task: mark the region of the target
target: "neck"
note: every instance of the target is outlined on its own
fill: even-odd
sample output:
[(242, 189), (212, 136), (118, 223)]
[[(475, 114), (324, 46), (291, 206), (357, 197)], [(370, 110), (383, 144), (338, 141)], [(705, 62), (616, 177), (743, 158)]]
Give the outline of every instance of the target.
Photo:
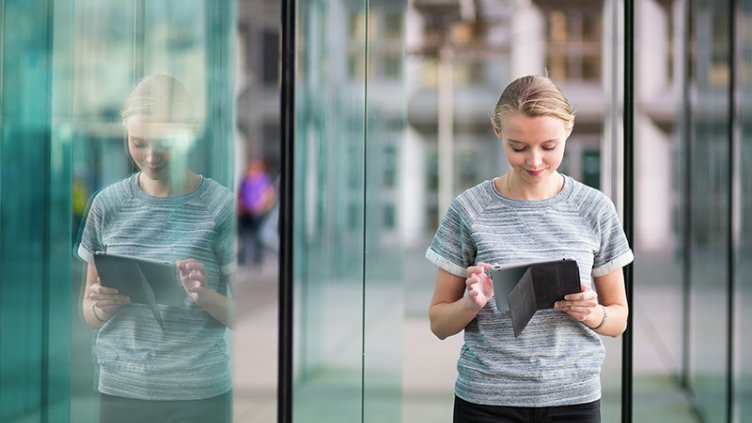
[(557, 172), (553, 173), (550, 177), (537, 183), (530, 183), (521, 178), (510, 171), (498, 179), (500, 187), (499, 191), (508, 198), (527, 201), (538, 201), (548, 199), (554, 197), (563, 189), (564, 179), (562, 175)]
[(176, 175), (170, 179), (160, 180), (151, 179), (140, 173), (138, 179), (138, 184), (142, 191), (149, 195), (157, 197), (171, 197), (183, 195), (192, 192), (198, 184), (199, 180), (199, 176), (191, 171), (187, 171), (181, 175)]

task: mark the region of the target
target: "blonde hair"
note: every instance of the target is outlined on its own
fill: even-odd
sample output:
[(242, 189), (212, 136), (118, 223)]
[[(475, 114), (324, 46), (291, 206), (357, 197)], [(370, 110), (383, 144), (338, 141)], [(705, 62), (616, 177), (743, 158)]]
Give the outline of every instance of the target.
[(153, 122), (183, 124), (195, 129), (198, 125), (194, 109), (193, 99), (185, 86), (177, 79), (168, 75), (157, 74), (147, 76), (137, 84), (128, 97), (121, 113), (123, 122), (132, 116), (141, 116)]
[(574, 125), (575, 113), (569, 102), (558, 87), (548, 77), (537, 75), (528, 75), (512, 81), (503, 91), (491, 117), (492, 123), (497, 130), (502, 130), (502, 121), (506, 116), (516, 113), (521, 113), (528, 117), (535, 117), (550, 116), (564, 121), (567, 131), (571, 131)]

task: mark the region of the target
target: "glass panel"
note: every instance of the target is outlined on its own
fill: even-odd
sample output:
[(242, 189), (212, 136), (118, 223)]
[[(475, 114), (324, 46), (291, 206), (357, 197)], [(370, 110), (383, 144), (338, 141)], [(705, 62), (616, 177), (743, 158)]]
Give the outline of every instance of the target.
[[(403, 260), (402, 213), (401, 194), (404, 187), (404, 163), (405, 114), (403, 66), (404, 54), (404, 14), (407, 4), (405, 0), (375, 0), (368, 3), (368, 41), (367, 60), (374, 65), (366, 80), (367, 97), (366, 104), (368, 117), (365, 138), (365, 228), (364, 342), (363, 386), (364, 392), (364, 422), (402, 422), (403, 318)], [(357, 37), (351, 42), (362, 43)]]
[(752, 1), (745, 0), (739, 3), (741, 12), (737, 19), (739, 65), (737, 69), (738, 83), (738, 124), (740, 129), (738, 133), (739, 153), (735, 161), (739, 169), (738, 180), (734, 181), (740, 187), (737, 191), (736, 206), (739, 212), (735, 224), (737, 228), (736, 239), (738, 243), (736, 254), (736, 274), (737, 296), (735, 300), (736, 314), (735, 322), (736, 326), (735, 339), (737, 347), (734, 353), (737, 358), (735, 403), (738, 407), (738, 422), (752, 421), (752, 310), (749, 306), (752, 302), (752, 226), (752, 168), (749, 164), (752, 159)]
[(367, 15), (359, 3), (347, 2), (306, 1), (298, 3), (297, 51), (298, 61), (296, 92), (295, 177), (295, 224), (294, 375), (293, 418), (299, 422), (353, 422), (361, 420), (363, 400), (364, 247), (365, 129), (365, 32)]
[(237, 313), (234, 333), (233, 390), (234, 421), (246, 423), (275, 421), (277, 412), (277, 341), (279, 306), (278, 281), (278, 254), (280, 243), (278, 232), (279, 213), (280, 159), (279, 31), (280, 11), (277, 2), (249, 1), (237, 1), (237, 31), (235, 89), (237, 96), (237, 120), (235, 170), (239, 208), (238, 225), (238, 270), (236, 288)]
[[(697, 421), (678, 378), (682, 371), (684, 324), (687, 312), (684, 306), (683, 265), (685, 242), (684, 231), (686, 152), (689, 137), (683, 103), (669, 100), (682, 98), (683, 76), (687, 41), (685, 34), (686, 10), (683, 3), (663, 4), (652, 1), (641, 1), (636, 4), (635, 73), (637, 91), (634, 96), (637, 107), (635, 115), (635, 247), (637, 256), (634, 269), (635, 289), (632, 307), (634, 326), (634, 377), (633, 384), (635, 421), (654, 420), (656, 416), (669, 417), (688, 422)], [(674, 62), (680, 66), (673, 70)], [(673, 108), (675, 112), (665, 113)]]
[(695, 2), (693, 9), (695, 32), (695, 85), (697, 102), (693, 106), (693, 129), (695, 140), (692, 162), (693, 210), (693, 229), (691, 271), (691, 318), (690, 350), (691, 364), (690, 384), (705, 422), (726, 422), (726, 398), (730, 394), (726, 388), (728, 326), (726, 317), (728, 313), (727, 299), (730, 294), (727, 289), (728, 231), (728, 209), (730, 202), (728, 195), (728, 167), (730, 160), (728, 137), (729, 117), (727, 113), (729, 58), (727, 30), (729, 24), (727, 6), (724, 2)]
[[(225, 326), (232, 320), (232, 284), (235, 269), (234, 118), (233, 67), (235, 10), (231, 3), (199, 0), (156, 2), (137, 1), (116, 3), (87, 0), (75, 2), (70, 22), (77, 22), (71, 44), (77, 54), (60, 81), (73, 87), (65, 101), (73, 111), (68, 122), (73, 142), (72, 167), (72, 205), (76, 228), (73, 263), (74, 281), (71, 380), (71, 422), (107, 421), (109, 413), (129, 413), (135, 416), (154, 411), (176, 416), (178, 410), (155, 410), (168, 402), (130, 403), (130, 399), (181, 400), (179, 408), (197, 416), (210, 412), (213, 420), (232, 421), (230, 359), (233, 347), (232, 336)], [(98, 251), (165, 261), (172, 270), (176, 260), (196, 260), (198, 280), (186, 275), (184, 266), (179, 272), (185, 289), (202, 288), (186, 296), (184, 289), (174, 301), (155, 291), (156, 305), (138, 304), (136, 294), (131, 294), (132, 303), (110, 308), (100, 287), (110, 284), (104, 268), (99, 268), (100, 284), (96, 284), (92, 254)], [(140, 266), (139, 281), (160, 282)], [(98, 391), (111, 395), (100, 398)], [(155, 419), (144, 414), (144, 421)]]
[[(69, 113), (66, 103), (58, 102), (64, 99), (70, 86), (60, 82), (60, 73), (65, 70), (70, 49), (55, 57), (51, 53), (70, 37), (71, 26), (54, 31), (48, 20), (48, 12), (52, 7), (52, 1), (38, 0), (25, 2), (0, 2), (0, 144), (0, 282), (0, 390), (0, 421), (19, 422), (64, 421), (68, 416), (70, 390), (68, 384), (70, 313), (70, 230), (69, 167), (70, 141), (67, 129), (58, 118)], [(60, 1), (61, 16), (66, 14), (69, 2)]]
[(294, 419), (301, 422), (397, 421), (401, 420), (402, 318), (402, 263), (399, 208), (401, 139), (404, 133), (404, 104), (402, 100), (402, 15), (405, 3), (391, 1), (371, 2), (368, 9), (356, 2), (336, 3), (312, 1), (299, 3), (298, 39), (299, 57), (296, 114), (296, 139), (295, 334)]

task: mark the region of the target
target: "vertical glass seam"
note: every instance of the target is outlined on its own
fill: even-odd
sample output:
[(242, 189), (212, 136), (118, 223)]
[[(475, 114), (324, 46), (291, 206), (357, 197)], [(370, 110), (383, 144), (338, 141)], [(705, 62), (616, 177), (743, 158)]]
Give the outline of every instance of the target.
[[(628, 0), (624, 0), (624, 128), (624, 230), (631, 248), (634, 249), (634, 198), (633, 194), (634, 186), (633, 159), (634, 141), (633, 131), (634, 117), (633, 113), (634, 103), (634, 3)], [(622, 422), (628, 423), (632, 421), (633, 349), (633, 313), (629, 313), (627, 320), (627, 328), (623, 335), (622, 360)], [(633, 264), (629, 264), (624, 268), (627, 303), (633, 305)]]
[(278, 362), (277, 418), (279, 423), (292, 423), (293, 383), (293, 252), (294, 174), (295, 70), (296, 0), (282, 0), (281, 5), (280, 68), (281, 75), (280, 98), (280, 127), (281, 139), (280, 154), (281, 160), (279, 229), (280, 233), (279, 269)]
[[(45, 185), (42, 190), (43, 195), (42, 218), (42, 275), (41, 282), (42, 286), (41, 301), (42, 307), (41, 330), (41, 348), (42, 360), (40, 372), (41, 379), (40, 388), (40, 422), (45, 423), (49, 421), (50, 395), (49, 397), (50, 381), (49, 357), (53, 353), (50, 349), (50, 297), (49, 293), (51, 256), (51, 229), (50, 220), (52, 171), (51, 166), (52, 133), (51, 120), (51, 101), (45, 102), (46, 115), (44, 124), (47, 130), (42, 132), (46, 138), (43, 150), (43, 169)], [(53, 45), (53, 29), (54, 19), (50, 0), (43, 2), (46, 25), (45, 57), (48, 62), (47, 70), (44, 74), (45, 91), (49, 94), (47, 98), (51, 100), (51, 81)]]
[(693, 201), (692, 175), (693, 165), (692, 159), (694, 152), (691, 93), (691, 69), (693, 62), (690, 52), (692, 40), (689, 29), (692, 25), (692, 0), (685, 0), (684, 21), (687, 30), (683, 31), (685, 49), (682, 87), (683, 114), (685, 139), (684, 158), (684, 190), (683, 195), (684, 215), (683, 245), (682, 282), (682, 308), (682, 364), (680, 382), (685, 391), (691, 392), (689, 379), (690, 369), (690, 330), (691, 300), (690, 296), (691, 280), (691, 265), (693, 250), (692, 242), (694, 235), (692, 222), (694, 217), (692, 205)]
[(370, 5), (368, 0), (364, 0), (364, 55), (364, 99), (363, 122), (363, 214), (362, 261), (361, 322), (361, 423), (365, 422), (365, 390), (366, 342), (365, 336), (366, 332), (366, 292), (367, 240), (367, 196), (368, 168), (367, 164), (368, 142), (368, 78), (369, 74), (368, 70), (369, 66), (369, 23), (370, 19), (369, 12)]
[(727, 170), (728, 184), (727, 235), (727, 270), (727, 316), (728, 322), (727, 345), (727, 385), (726, 406), (727, 420), (730, 422), (734, 421), (734, 343), (734, 333), (735, 327), (734, 323), (735, 273), (735, 210), (737, 203), (735, 195), (737, 163), (735, 159), (738, 155), (736, 140), (736, 79), (737, 75), (736, 68), (737, 62), (736, 41), (737, 13), (738, 2), (734, 0), (729, 0), (727, 14), (729, 21), (728, 29), (729, 45), (729, 62), (728, 111), (729, 117), (728, 128), (729, 156)]

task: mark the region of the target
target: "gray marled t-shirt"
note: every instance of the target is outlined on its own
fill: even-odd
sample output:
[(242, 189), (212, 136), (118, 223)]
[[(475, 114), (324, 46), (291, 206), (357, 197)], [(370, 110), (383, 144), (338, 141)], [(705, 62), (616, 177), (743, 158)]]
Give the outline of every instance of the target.
[[(211, 398), (231, 390), (228, 353), (224, 337), (226, 328), (197, 305), (186, 295), (182, 306), (159, 305), (165, 328), (163, 333), (147, 305), (131, 304), (123, 306), (97, 330), (92, 352), (98, 368), (98, 391), (121, 397), (157, 400), (185, 400)], [(233, 272), (235, 263), (233, 248), (234, 196), (228, 189), (205, 177), (191, 194), (175, 197), (155, 197), (147, 195), (139, 188), (136, 175), (105, 188), (96, 195), (89, 210), (78, 253), (86, 262), (93, 263), (93, 253), (99, 251), (170, 261), (191, 258), (201, 261), (206, 267), (208, 287), (227, 296), (226, 278), (219, 277)]]
[[(583, 285), (592, 286), (592, 277), (605, 275), (631, 262), (633, 257), (612, 202), (602, 193), (565, 176), (564, 189), (555, 197), (540, 201), (519, 201), (506, 198), (497, 192), (492, 181), (486, 181), (460, 194), (452, 203), (425, 255), (432, 263), (457, 276), (465, 277), (467, 267), (478, 262), (508, 264), (554, 260), (565, 258), (577, 260)], [(580, 404), (600, 399), (600, 371), (604, 356), (604, 347), (598, 334), (564, 313), (553, 309), (539, 310), (519, 337), (515, 339), (509, 313), (496, 310), (495, 297), (491, 299), (464, 330), (464, 342), (457, 365), (459, 375), (455, 387), (456, 395), (469, 402), (488, 405), (539, 407)]]

